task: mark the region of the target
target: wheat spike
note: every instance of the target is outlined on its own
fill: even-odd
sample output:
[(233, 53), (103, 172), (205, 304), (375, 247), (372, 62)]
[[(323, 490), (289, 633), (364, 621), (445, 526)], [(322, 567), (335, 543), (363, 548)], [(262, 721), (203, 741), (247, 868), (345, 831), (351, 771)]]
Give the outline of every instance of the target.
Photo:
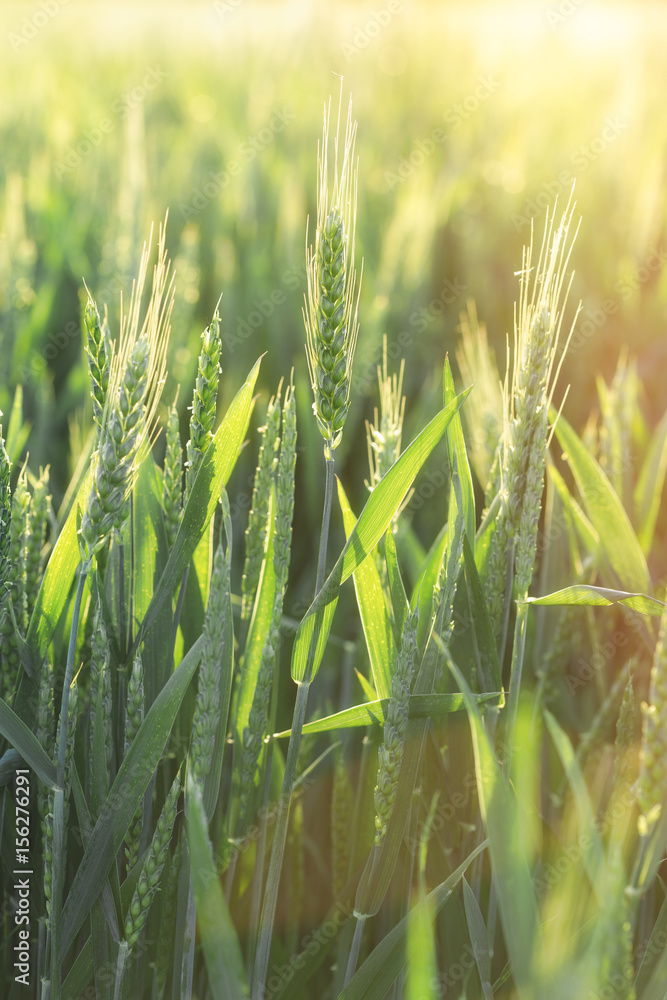
[(257, 588), (266, 545), (271, 487), (277, 465), (280, 442), (280, 417), (281, 409), (279, 399), (272, 397), (268, 405), (265, 426), (260, 429), (261, 439), (258, 462), (253, 487), (252, 502), (245, 539), (246, 550), (242, 583), (242, 607), (241, 614), (243, 621), (250, 618)]
[(393, 809), (403, 755), (405, 730), (407, 724), (410, 689), (417, 655), (416, 635), (418, 619), (418, 611), (413, 611), (406, 621), (400, 650), (392, 683), (392, 688), (384, 726), (384, 739), (379, 751), (379, 763), (376, 787), (374, 792), (375, 812), (375, 843), (377, 847), (382, 843)]
[(101, 326), (98, 308), (89, 294), (84, 311), (84, 321), (87, 334), (86, 347), (94, 420), (99, 432), (102, 426), (102, 419), (105, 407), (109, 385), (110, 370), (109, 357), (104, 332)]
[(177, 408), (175, 400), (169, 411), (166, 432), (166, 448), (164, 462), (162, 502), (167, 537), (170, 548), (174, 545), (182, 517), (183, 507), (183, 488), (182, 483), (183, 461), (183, 450), (180, 437), (180, 428)]
[(121, 528), (126, 512), (126, 501), (135, 483), (139, 467), (150, 449), (155, 426), (155, 416), (165, 378), (166, 364), (166, 348), (173, 297), (173, 281), (168, 283), (169, 265), (167, 261), (165, 225), (160, 228), (157, 263), (154, 268), (152, 289), (143, 323), (140, 330), (140, 311), (149, 258), (149, 248), (145, 246), (141, 259), (138, 278), (134, 284), (127, 314), (121, 308), (120, 347), (114, 354), (110, 367), (108, 387), (99, 430), (99, 446), (94, 480), (85, 509), (79, 534), (80, 557), (87, 566), (95, 553), (104, 546), (112, 530)]
[(358, 331), (358, 299), (360, 283), (357, 279), (354, 264), (357, 188), (357, 173), (354, 155), (356, 124), (352, 119), (350, 102), (347, 119), (342, 162), (339, 169), (338, 143), (340, 116), (334, 141), (334, 178), (331, 196), (328, 187), (328, 144), (330, 120), (330, 102), (324, 113), (323, 136), (318, 158), (318, 199), (315, 247), (307, 245), (306, 254), (308, 287), (304, 315), (307, 337), (307, 356), (314, 398), (313, 410), (324, 441), (325, 458), (329, 459), (340, 442), (349, 406), (352, 366)]
[(145, 860), (143, 864), (137, 885), (125, 919), (124, 932), (129, 952), (133, 949), (146, 922), (151, 905), (159, 886), (161, 876), (168, 854), (169, 845), (177, 811), (177, 804), (181, 789), (180, 778), (178, 773), (172, 784), (157, 822), (156, 828)]
[(219, 327), (219, 316), (216, 309), (211, 325), (202, 332), (202, 343), (198, 363), (198, 371), (193, 396), (190, 424), (190, 436), (187, 447), (185, 498), (187, 500), (202, 460), (213, 438), (213, 428), (215, 424), (219, 378), (221, 369), (220, 364), (221, 345)]

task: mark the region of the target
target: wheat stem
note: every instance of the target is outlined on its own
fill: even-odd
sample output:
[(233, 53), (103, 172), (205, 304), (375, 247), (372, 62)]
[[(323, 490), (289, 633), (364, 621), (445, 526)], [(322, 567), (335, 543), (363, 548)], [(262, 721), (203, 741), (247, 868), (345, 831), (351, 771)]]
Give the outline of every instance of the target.
[(183, 451), (180, 438), (180, 428), (177, 408), (175, 401), (170, 408), (166, 431), (166, 448), (164, 462), (162, 504), (169, 547), (173, 547), (182, 517), (183, 504), (182, 473)]
[(50, 960), (51, 964), (51, 986), (53, 993), (53, 1000), (61, 1000), (61, 968), (60, 943), (62, 896), (66, 866), (66, 830), (64, 797), (66, 758), (69, 734), (69, 710), (70, 688), (72, 682), (76, 642), (83, 592), (88, 570), (81, 566), (73, 611), (62, 696), (60, 718), (61, 720), (56, 772), (56, 786), (54, 791), (53, 812), (53, 850)]

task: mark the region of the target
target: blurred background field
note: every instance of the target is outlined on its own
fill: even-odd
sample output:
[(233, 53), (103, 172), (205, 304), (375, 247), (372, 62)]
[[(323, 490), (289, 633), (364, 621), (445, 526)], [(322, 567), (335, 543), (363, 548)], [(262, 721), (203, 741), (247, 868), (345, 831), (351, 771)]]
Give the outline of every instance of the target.
[[(43, 2), (3, 3), (0, 12), (0, 145), (0, 407), (6, 414), (20, 384), (32, 467), (51, 463), (53, 497), (59, 501), (91, 421), (79, 319), (85, 281), (117, 332), (120, 292), (129, 293), (143, 240), (169, 209), (168, 243), (176, 271), (176, 297), (165, 405), (194, 378), (200, 334), (222, 293), (223, 405), (228, 402), (259, 354), (269, 352), (261, 370), (257, 425), (280, 377), (294, 368), (300, 406), (301, 453), (318, 434), (309, 410), (303, 319), (305, 218), (315, 212), (316, 150), (324, 101), (343, 84), (358, 120), (359, 189), (357, 260), (365, 259), (353, 404), (338, 465), (354, 506), (360, 510), (367, 465), (364, 424), (377, 404), (376, 366), (385, 332), (393, 365), (405, 355), (406, 443), (441, 404), (443, 356), (456, 352), (460, 314), (472, 298), (503, 368), (506, 334), (511, 333), (521, 257), (533, 217), (539, 238), (547, 204), (567, 202), (573, 181), (581, 227), (571, 263), (575, 272), (568, 321), (580, 299), (583, 307), (560, 385), (572, 384), (564, 413), (580, 430), (596, 406), (595, 376), (610, 378), (625, 347), (636, 360), (647, 393), (640, 403), (649, 428), (663, 416), (667, 373), (666, 304), (667, 63), (667, 18), (663, 4), (604, 4), (581, 0), (487, 4), (378, 0), (373, 4), (218, 0), (214, 3)], [(316, 531), (320, 508), (321, 467), (303, 462), (297, 520)], [(417, 532), (427, 546), (443, 520), (437, 501), (412, 510)], [(257, 450), (252, 446), (237, 467), (232, 495), (243, 508)], [(185, 427), (189, 388), (178, 397)]]

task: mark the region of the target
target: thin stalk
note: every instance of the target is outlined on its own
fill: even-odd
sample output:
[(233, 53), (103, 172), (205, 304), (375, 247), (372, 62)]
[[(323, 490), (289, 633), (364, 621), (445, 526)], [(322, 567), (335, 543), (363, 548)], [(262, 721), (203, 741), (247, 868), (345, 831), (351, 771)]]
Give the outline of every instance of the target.
[[(368, 914), (354, 914), (356, 922), (354, 934), (348, 957), (344, 981), (344, 987), (346, 987), (356, 972), (363, 932)], [(380, 845), (374, 844), (372, 849), (373, 853), (369, 883), (372, 883), (376, 873), (381, 849)]]
[(122, 1000), (124, 989), (124, 984), (128, 958), (128, 946), (127, 941), (122, 941), (119, 946), (114, 989), (114, 1000)]
[(309, 682), (300, 682), (298, 686), (291, 733), (286, 761), (284, 780), (278, 804), (275, 833), (270, 860), (256, 952), (252, 985), (252, 1000), (263, 1000), (265, 983), (268, 970), (270, 951), (280, 878), (286, 843), (289, 814), (300, 741), (305, 718), (309, 686)]
[(56, 787), (54, 791), (53, 848), (53, 863), (50, 954), (51, 978), (54, 1000), (60, 1000), (61, 992), (61, 966), (59, 961), (61, 909), (66, 865), (65, 860), (66, 837), (64, 811), (65, 764), (69, 725), (69, 694), (73, 673), (76, 642), (82, 598), (89, 565), (81, 565), (73, 612), (61, 704), (60, 729), (60, 738), (56, 774)]
[(235, 874), (239, 851), (235, 845), (234, 849), (225, 874), (225, 880), (224, 889), (225, 895), (228, 905), (231, 903), (231, 899)]
[[(273, 842), (259, 931), (252, 982), (252, 1000), (261, 1000), (264, 996), (280, 879), (286, 843), (290, 808), (301, 736), (305, 718), (310, 680), (304, 680), (298, 684), (282, 789), (278, 804), (275, 833)], [(323, 586), (325, 570), (334, 481), (334, 459), (327, 456), (326, 466), (325, 493), (315, 592), (315, 598)]]
[(518, 600), (517, 605), (517, 611), (514, 634), (508, 702), (508, 713), (504, 739), (506, 748), (505, 760), (504, 762), (506, 775), (509, 776), (513, 751), (513, 742), (517, 716), (525, 649), (528, 604), (523, 600)]
[[(525, 601), (519, 600), (517, 606), (511, 667), (506, 728), (504, 736), (505, 749), (504, 768), (505, 774), (509, 779), (513, 750), (514, 731), (516, 723), (525, 649), (526, 631), (528, 605)], [(493, 955), (498, 902), (495, 880), (492, 878), (490, 892), (487, 924), (490, 954)]]
[(334, 475), (334, 458), (326, 458), (326, 467), (325, 494), (318, 560), (318, 565), (315, 592), (315, 597), (317, 596), (324, 582), (324, 577), (326, 565), (330, 518), (333, 497)]
[(509, 625), (511, 603), (514, 574), (513, 572), (515, 545), (512, 540), (507, 553), (507, 557), (505, 587), (502, 622), (501, 641), (498, 655), (500, 670), (502, 671), (506, 648)]
[(194, 955), (196, 920), (196, 907), (191, 873), (188, 877), (188, 889), (187, 910), (183, 954), (183, 962), (181, 970), (181, 985), (180, 1000), (191, 1000), (194, 968)]
[(629, 884), (629, 889), (632, 893), (636, 894), (640, 892), (646, 873), (646, 859), (648, 854), (649, 844), (649, 835), (643, 835), (640, 840), (639, 849), (632, 872)]
[(189, 563), (184, 569), (177, 599), (172, 629), (171, 646), (172, 670), (173, 666), (174, 651), (180, 619), (186, 591), (190, 568)]
[(357, 918), (352, 944), (350, 950), (345, 977), (345, 985), (347, 985), (356, 971), (364, 928), (367, 917), (363, 915)]
[(119, 629), (120, 651), (121, 661), (125, 663), (127, 656), (127, 624), (125, 604), (125, 560), (124, 543), (119, 540), (119, 570), (118, 589), (119, 611)]
[(133, 629), (135, 605), (135, 594), (134, 590), (135, 584), (135, 542), (134, 519), (134, 500), (132, 494), (129, 499), (130, 521), (130, 585), (129, 606), (131, 610), (128, 623), (128, 645), (130, 649), (133, 645)]
[[(361, 832), (364, 828), (364, 800), (369, 782), (374, 780), (377, 767), (376, 748), (376, 739), (371, 730), (364, 737), (362, 743), (358, 780), (355, 798), (351, 828), (350, 853), (347, 875), (348, 881), (365, 855), (366, 849), (361, 837)], [(356, 925), (356, 919), (346, 923), (337, 943), (337, 959), (333, 995), (338, 996), (344, 986), (347, 963)], [(370, 777), (368, 776), (374, 763), (375, 769)]]
[[(251, 981), (260, 921), (262, 893), (263, 886), (269, 821), (268, 810), (269, 803), (274, 742), (270, 740), (266, 746), (261, 783), (263, 789), (260, 818), (260, 836), (257, 844), (255, 866), (252, 884), (247, 957), (247, 969), (248, 981)], [(274, 672), (272, 692), (272, 704), (269, 733), (275, 731), (276, 706), (278, 693), (278, 672), (277, 668)]]
[[(250, 982), (255, 955), (255, 949), (259, 928), (261, 908), (261, 899), (266, 853), (268, 826), (268, 809), (270, 785), (270, 759), (269, 759), (263, 782), (262, 813), (260, 821), (260, 835), (257, 844), (255, 866), (251, 891), (251, 901), (249, 923), (247, 963), (247, 974)], [(273, 743), (267, 749), (267, 755), (271, 756)]]
[[(415, 863), (415, 856), (418, 848), (414, 847), (409, 850), (409, 856), (406, 862), (404, 874), (403, 895), (401, 901), (401, 909), (398, 915), (398, 920), (409, 914), (411, 902)], [(419, 816), (421, 793), (420, 789), (414, 789), (409, 822), (409, 838), (408, 843), (414, 845), (417, 841), (419, 826)], [(400, 1000), (403, 996), (405, 968), (403, 967), (393, 985), (390, 1000)], [(420, 897), (423, 898), (426, 894), (424, 883), (423, 873), (420, 869), (419, 875), (420, 881)]]

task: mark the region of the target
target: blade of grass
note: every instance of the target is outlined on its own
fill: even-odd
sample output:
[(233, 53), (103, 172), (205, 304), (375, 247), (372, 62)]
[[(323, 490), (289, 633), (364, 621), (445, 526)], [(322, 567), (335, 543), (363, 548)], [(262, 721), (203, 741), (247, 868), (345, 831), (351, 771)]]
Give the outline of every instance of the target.
[(582, 860), (600, 904), (605, 900), (605, 851), (596, 825), (595, 816), (585, 781), (570, 740), (551, 712), (545, 709), (544, 716), (548, 729), (564, 770), (573, 795), (579, 822), (580, 844), (587, 844), (586, 849), (582, 848)]
[(667, 471), (667, 414), (665, 414), (655, 431), (635, 488), (634, 497), (638, 538), (644, 552), (648, 554), (651, 549)]
[(236, 699), (234, 728), (236, 740), (240, 740), (248, 724), (264, 647), (271, 623), (275, 591), (274, 549), (273, 544), (275, 524), (275, 488), (272, 488), (268, 514), (267, 549), (263, 562), (255, 602), (248, 632)]
[(448, 537), (448, 524), (445, 523), (432, 545), (422, 565), (412, 593), (410, 604), (411, 611), (415, 609), (419, 601), (420, 605), (420, 618), (418, 628), (418, 646), (420, 650), (424, 650), (431, 623), (433, 610), (432, 603), (432, 597), (438, 578), (446, 550)]
[(49, 788), (54, 788), (56, 784), (56, 768), (54, 763), (48, 756), (35, 736), (4, 700), (0, 699), (0, 733), (5, 737), (21, 756), (25, 762)]
[(198, 917), (198, 923), (210, 989), (214, 1000), (239, 1000), (250, 996), (239, 941), (219, 881), (207, 832), (207, 825), (201, 790), (188, 773), (186, 788), (186, 822), (192, 874)]
[[(362, 561), (353, 574), (353, 579), (357, 601), (376, 691), (381, 699), (388, 699), (391, 691), (392, 667), (396, 660), (397, 652), (391, 621), (388, 614), (381, 582), (374, 558), (369, 558)], [(354, 528), (356, 520), (342, 485), (338, 480), (338, 497), (342, 512), (346, 537), (349, 537)]]
[[(144, 617), (168, 560), (168, 544), (163, 522), (161, 506), (161, 488), (154, 461), (148, 458), (143, 464), (136, 485), (134, 499), (134, 545), (135, 549), (133, 590), (134, 596), (134, 620), (139, 623)], [(172, 608), (166, 601), (145, 637), (142, 648), (142, 658), (144, 670), (145, 709), (150, 708), (156, 696), (168, 679), (170, 662), (170, 635), (172, 620)]]
[(210, 770), (204, 782), (204, 803), (206, 814), (209, 818), (213, 817), (219, 795), (224, 753), (226, 745), (234, 669), (234, 633), (231, 594), (232, 528), (229, 503), (224, 489), (222, 494), (223, 510), (222, 516), (227, 542), (226, 560), (227, 564), (227, 585), (222, 607), (224, 621), (222, 637), (222, 648), (220, 652), (219, 705), (219, 716)]
[(63, 925), (60, 960), (64, 959), (102, 886), (104, 878), (114, 860), (164, 750), (181, 702), (199, 662), (201, 638), (184, 658), (149, 710), (128, 751), (93, 830), (90, 840), (76, 873), (63, 910)]
[(527, 602), (534, 605), (553, 606), (611, 606), (615, 604), (621, 604), (638, 613), (658, 617), (662, 615), (666, 604), (644, 593), (633, 593), (607, 588), (603, 588), (585, 584), (575, 584), (554, 593), (540, 597), (528, 597)]
[(396, 634), (401, 636), (408, 612), (408, 602), (398, 562), (392, 525), (390, 526), (384, 536), (384, 547), (388, 580), (394, 618)]
[(386, 474), (371, 494), (336, 564), (301, 622), (295, 641), (292, 663), (292, 676), (295, 681), (309, 683), (315, 676), (319, 668), (331, 625), (340, 587), (368, 555), (391, 522), (424, 462), (444, 433), (470, 390), (460, 395), (431, 420)]
[(51, 554), (40, 588), (30, 622), (26, 639), (33, 654), (33, 663), (42, 663), (54, 632), (65, 609), (71, 587), (80, 559), (77, 532), (77, 518), (81, 516), (83, 505), (90, 492), (94, 472), (94, 468), (89, 468), (88, 473), (81, 484), (74, 503)]
[[(467, 539), (474, 556), (475, 544), (475, 528), (476, 520), (473, 482), (465, 442), (460, 414), (458, 412), (453, 419), (447, 438), (447, 443), (450, 466), (453, 470), (456, 461), (460, 480)], [(443, 405), (446, 406), (456, 398), (456, 393), (454, 381), (447, 355), (444, 362), (443, 384)]]
[[(664, 942), (667, 935), (667, 897), (663, 902), (661, 908), (654, 924), (635, 979), (635, 987), (638, 1000), (645, 1000), (647, 987), (654, 977), (656, 981), (661, 983), (663, 993), (667, 991), (667, 959), (664, 952)], [(662, 973), (657, 972), (660, 964), (663, 966)]]
[(245, 382), (230, 405), (201, 463), (182, 517), (180, 527), (163, 574), (154, 593), (130, 653), (136, 650), (156, 618), (162, 603), (171, 597), (194, 553), (215, 511), (222, 485), (226, 484), (233, 469), (247, 429), (253, 405), (253, 392), (261, 361), (261, 357), (254, 366)]
[(337, 1000), (382, 1000), (405, 965), (411, 958), (410, 949), (405, 947), (409, 936), (409, 929), (425, 910), (435, 918), (471, 863), (489, 844), (485, 841), (470, 853), (463, 863), (445, 880), (428, 894), (423, 901), (411, 910), (409, 914), (384, 937), (357, 971), (339, 996)]
[(463, 551), (466, 580), (474, 642), (478, 656), (481, 684), (486, 691), (502, 689), (501, 671), (498, 657), (497, 648), (481, 582), (474, 559), (474, 554), (465, 535), (463, 542)]
[(519, 815), (517, 805), (495, 756), (494, 750), (465, 680), (457, 666), (450, 659), (449, 666), (465, 699), (473, 744), (478, 792), (482, 816), (487, 832), (505, 940), (511, 963), (514, 983), (519, 997), (532, 1000), (542, 994), (535, 958), (543, 953), (542, 935), (536, 899), (528, 866), (520, 848)]
[[(303, 730), (304, 735), (344, 729), (384, 724), (387, 714), (389, 699), (380, 699), (351, 707), (329, 716), (318, 719), (304, 725)], [(427, 719), (464, 710), (465, 706), (463, 695), (459, 693), (451, 694), (416, 694), (409, 697), (409, 719)], [(487, 692), (482, 694), (472, 694), (474, 701), (480, 703), (491, 703), (503, 697), (501, 692)], [(285, 738), (290, 736), (291, 730), (274, 734), (274, 738)]]
[[(589, 518), (600, 536), (600, 541), (609, 562), (621, 583), (634, 591), (647, 592), (650, 586), (650, 578), (645, 558), (639, 542), (621, 502), (604, 472), (575, 432), (561, 415), (555, 426), (555, 433), (568, 461)], [(556, 414), (551, 412), (550, 419), (555, 420)]]
[(30, 433), (31, 425), (23, 422), (23, 386), (19, 383), (15, 388), (13, 401), (8, 422), (6, 442), (5, 448), (10, 461), (14, 466), (19, 460)]
[(550, 481), (554, 486), (568, 517), (572, 522), (586, 552), (592, 555), (596, 554), (600, 547), (600, 536), (570, 492), (565, 481), (557, 469), (552, 459), (548, 455), (547, 464), (547, 474)]
[(469, 935), (485, 1000), (492, 1000), (493, 994), (491, 983), (491, 958), (487, 931), (483, 916), (476, 897), (465, 878), (463, 878), (463, 894), (465, 911)]

